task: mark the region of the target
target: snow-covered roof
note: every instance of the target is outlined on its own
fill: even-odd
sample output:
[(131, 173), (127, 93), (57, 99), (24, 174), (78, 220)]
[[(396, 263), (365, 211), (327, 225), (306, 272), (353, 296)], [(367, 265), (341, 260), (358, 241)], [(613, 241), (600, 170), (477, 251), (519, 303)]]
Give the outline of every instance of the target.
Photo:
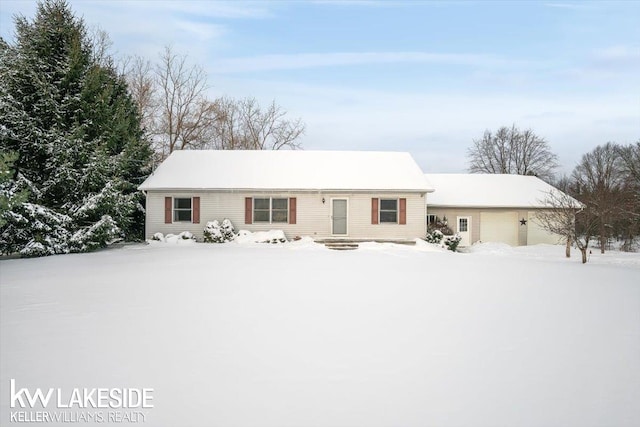
[(358, 191), (379, 190), (418, 192), (434, 191), (428, 184), (422, 172), (409, 153), (403, 152), (323, 151), (288, 150), (184, 150), (174, 152), (137, 188), (144, 190), (208, 189), (217, 190), (354, 190)]
[[(427, 206), (467, 207), (490, 207), (494, 208), (505, 207), (528, 208), (539, 208), (546, 207), (544, 200), (550, 191), (561, 191), (534, 176), (528, 176), (504, 174), (424, 174), (428, 181), (435, 190), (427, 199)], [(576, 206), (580, 205), (576, 201)]]

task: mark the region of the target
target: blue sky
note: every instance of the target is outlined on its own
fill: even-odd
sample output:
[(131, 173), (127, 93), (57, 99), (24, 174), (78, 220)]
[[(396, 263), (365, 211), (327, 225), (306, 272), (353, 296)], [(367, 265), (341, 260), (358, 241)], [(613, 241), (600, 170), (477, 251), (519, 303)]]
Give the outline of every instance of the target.
[[(307, 149), (403, 150), (411, 152), (425, 172), (463, 172), (466, 168), (466, 151), (474, 138), (480, 138), (484, 130), (514, 123), (544, 136), (560, 158), (562, 172), (570, 172), (583, 153), (606, 141), (629, 143), (640, 140), (640, 22), (640, 2), (544, 2), (296, 1), (224, 2), (198, 1), (71, 1), (72, 8), (90, 24), (99, 26), (110, 34), (117, 56), (139, 54), (153, 59), (166, 43), (208, 70), (211, 96), (254, 96), (264, 104), (274, 99), (294, 117), (301, 117), (308, 126), (302, 145)], [(0, 1), (0, 35), (11, 40), (13, 14), (34, 15), (35, 1)]]

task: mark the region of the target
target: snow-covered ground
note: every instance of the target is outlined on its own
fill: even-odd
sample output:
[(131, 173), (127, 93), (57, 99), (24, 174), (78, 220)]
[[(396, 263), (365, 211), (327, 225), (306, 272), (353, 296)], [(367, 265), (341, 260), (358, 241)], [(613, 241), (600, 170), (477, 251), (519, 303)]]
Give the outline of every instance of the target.
[(158, 242), (86, 254), (0, 261), (0, 425), (10, 425), (9, 379), (28, 389), (114, 387), (153, 388), (153, 407), (143, 411), (148, 426), (639, 426), (640, 418), (640, 254), (598, 253), (594, 250), (589, 264), (581, 265), (578, 254), (566, 261), (563, 246), (510, 247), (484, 244), (460, 255), (422, 245), (415, 247), (369, 243), (352, 252), (331, 251), (305, 240), (286, 244), (171, 244)]

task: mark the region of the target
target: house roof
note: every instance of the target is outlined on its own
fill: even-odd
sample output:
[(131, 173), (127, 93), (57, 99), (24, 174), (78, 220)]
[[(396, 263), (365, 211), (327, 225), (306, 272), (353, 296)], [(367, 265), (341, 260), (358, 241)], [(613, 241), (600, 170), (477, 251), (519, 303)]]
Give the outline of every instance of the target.
[(183, 150), (173, 152), (137, 189), (144, 190), (210, 189), (225, 190), (237, 190), (241, 189), (260, 190), (381, 190), (417, 192), (434, 191), (428, 184), (422, 172), (409, 153), (401, 152), (310, 151), (300, 150)]
[[(528, 176), (505, 174), (425, 174), (426, 178), (435, 189), (434, 193), (429, 195), (427, 202), (428, 206), (467, 207), (483, 207), (500, 208), (504, 207), (527, 208), (539, 208), (550, 207), (543, 202), (550, 192), (558, 192), (561, 191), (534, 176)], [(575, 206), (579, 206), (577, 200)]]

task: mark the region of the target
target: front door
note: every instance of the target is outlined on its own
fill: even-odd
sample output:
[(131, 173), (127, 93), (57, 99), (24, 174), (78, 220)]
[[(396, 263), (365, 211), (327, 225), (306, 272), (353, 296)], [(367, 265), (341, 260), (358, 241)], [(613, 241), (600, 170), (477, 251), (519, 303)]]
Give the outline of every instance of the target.
[(332, 199), (332, 213), (331, 217), (332, 223), (332, 235), (347, 235), (347, 210), (348, 203), (347, 199)]
[(459, 244), (461, 246), (471, 246), (471, 216), (465, 216), (463, 217), (457, 217), (457, 233), (461, 236), (461, 240)]

